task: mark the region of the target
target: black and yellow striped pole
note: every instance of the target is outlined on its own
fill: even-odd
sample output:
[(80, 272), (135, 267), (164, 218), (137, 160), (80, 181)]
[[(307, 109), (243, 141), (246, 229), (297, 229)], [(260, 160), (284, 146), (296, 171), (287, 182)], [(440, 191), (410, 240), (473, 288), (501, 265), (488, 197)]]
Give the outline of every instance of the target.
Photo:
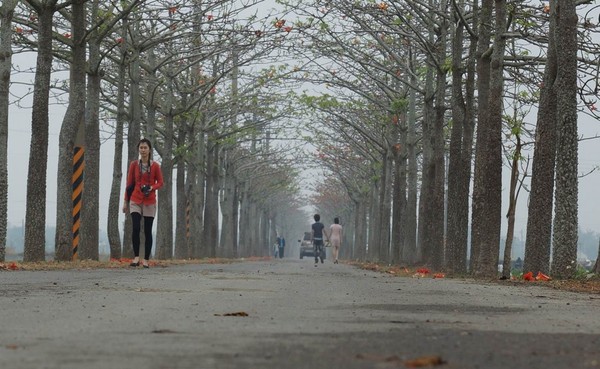
[(186, 237), (189, 242), (190, 234), (190, 217), (191, 205), (189, 201), (187, 202), (186, 211)]
[(84, 149), (83, 144), (84, 140), (83, 135), (83, 124), (81, 124), (77, 136), (74, 147), (73, 164), (72, 187), (72, 215), (73, 219), (72, 230), (73, 235), (72, 246), (72, 260), (78, 260), (78, 250), (80, 239), (80, 219), (82, 204), (83, 187), (84, 183), (83, 178), (85, 164), (84, 159)]

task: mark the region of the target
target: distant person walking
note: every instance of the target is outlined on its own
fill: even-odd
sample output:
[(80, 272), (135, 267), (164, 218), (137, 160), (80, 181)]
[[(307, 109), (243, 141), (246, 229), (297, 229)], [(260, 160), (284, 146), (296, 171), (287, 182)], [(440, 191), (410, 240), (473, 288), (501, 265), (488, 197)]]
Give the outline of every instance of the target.
[(323, 239), (328, 237), (325, 230), (324, 231), (325, 226), (320, 222), (320, 215), (315, 213), (314, 217), (315, 223), (312, 224), (311, 240), (313, 244), (315, 260), (315, 266), (317, 266), (319, 258), (322, 264), (324, 261), (324, 244)]
[(338, 264), (338, 257), (339, 251), (341, 247), (342, 237), (342, 227), (339, 223), (339, 217), (334, 218), (334, 223), (330, 227), (330, 234), (329, 238), (331, 243), (334, 261), (335, 264)]
[(160, 189), (163, 185), (163, 178), (160, 165), (152, 160), (152, 146), (149, 140), (144, 138), (138, 142), (139, 160), (132, 161), (129, 166), (126, 184), (125, 201), (122, 209), (125, 214), (129, 208), (132, 220), (132, 240), (134, 255), (134, 259), (129, 266), (135, 267), (139, 266), (141, 219), (144, 218), (145, 250), (144, 260), (142, 262), (143, 268), (149, 268), (148, 264), (153, 244), (152, 231), (153, 221), (156, 214), (156, 190)]
[(279, 257), (282, 258), (284, 257), (285, 242), (285, 238), (282, 236), (279, 243)]

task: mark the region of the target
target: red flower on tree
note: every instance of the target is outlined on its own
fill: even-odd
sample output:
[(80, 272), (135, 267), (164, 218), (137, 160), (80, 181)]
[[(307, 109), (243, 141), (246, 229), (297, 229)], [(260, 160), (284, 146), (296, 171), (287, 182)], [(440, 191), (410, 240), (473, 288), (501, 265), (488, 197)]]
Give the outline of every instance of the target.
[(543, 9), (543, 13), (548, 14), (550, 13), (550, 6), (546, 4), (547, 5), (544, 5)]
[(279, 29), (283, 27), (286, 21), (284, 19), (280, 19), (275, 22), (275, 27)]

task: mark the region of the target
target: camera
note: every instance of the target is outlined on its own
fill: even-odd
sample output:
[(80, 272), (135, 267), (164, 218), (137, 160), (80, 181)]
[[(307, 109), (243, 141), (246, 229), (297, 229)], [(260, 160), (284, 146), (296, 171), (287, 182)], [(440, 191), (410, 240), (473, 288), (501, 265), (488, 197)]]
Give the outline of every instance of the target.
[(151, 191), (151, 186), (149, 185), (142, 185), (141, 188), (142, 193), (143, 191), (144, 196), (148, 197)]

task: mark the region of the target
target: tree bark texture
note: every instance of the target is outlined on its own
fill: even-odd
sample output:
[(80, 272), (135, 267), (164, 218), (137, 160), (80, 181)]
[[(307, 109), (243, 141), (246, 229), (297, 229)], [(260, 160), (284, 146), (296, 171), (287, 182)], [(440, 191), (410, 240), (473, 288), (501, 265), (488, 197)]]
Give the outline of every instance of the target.
[[(116, 102), (117, 110), (115, 133), (115, 143), (111, 189), (109, 203), (107, 225), (107, 232), (111, 259), (120, 259), (122, 256), (122, 245), (119, 230), (119, 214), (121, 210), (120, 204), (124, 191), (121, 191), (123, 152), (124, 124), (127, 118), (125, 106), (126, 66), (126, 47), (124, 43), (120, 46), (120, 56), (118, 73)], [(123, 24), (121, 37), (126, 38), (127, 21), (124, 19)]]
[[(418, 227), (417, 216), (418, 209), (417, 205), (418, 181), (417, 148), (416, 124), (417, 120), (416, 115), (416, 93), (412, 88), (408, 94), (409, 102), (408, 108), (407, 135), (408, 174), (407, 182), (407, 200), (404, 226), (405, 241), (402, 247), (402, 259), (411, 264), (416, 262), (418, 257), (417, 252), (417, 231)], [(410, 61), (410, 70), (414, 69), (413, 57), (411, 52)], [(416, 84), (416, 77), (414, 73), (411, 73), (411, 79), (412, 83)]]
[(8, 225), (8, 163), (7, 159), (8, 155), (8, 130), (9, 108), (9, 91), (10, 87), (12, 55), (11, 43), (12, 31), (11, 27), (14, 10), (19, 0), (10, 0), (3, 2), (0, 6), (0, 263), (5, 261), (7, 231)]
[(219, 186), (219, 146), (215, 140), (214, 131), (209, 136), (208, 140), (206, 182), (206, 197), (204, 214), (203, 241), (207, 252), (206, 257), (215, 257), (218, 244), (218, 228), (219, 206), (218, 202)]
[(558, 17), (556, 37), (557, 41), (557, 90), (558, 146), (556, 170), (555, 214), (554, 225), (552, 271), (553, 276), (557, 278), (569, 278), (574, 275), (577, 263), (578, 219), (578, 146), (577, 113), (577, 23), (576, 0), (562, 0), (559, 5), (557, 13)]
[(382, 162), (383, 160), (381, 187), (379, 197), (379, 213), (378, 217), (379, 221), (377, 224), (378, 228), (379, 240), (377, 246), (379, 249), (379, 260), (389, 264), (390, 260), (390, 238), (391, 204), (392, 182), (392, 169), (393, 165), (390, 151), (387, 149), (382, 157)]
[(483, 219), (478, 230), (480, 237), (480, 251), (477, 262), (477, 266), (474, 270), (475, 275), (492, 278), (497, 276), (498, 268), (502, 214), (501, 215), (502, 203), (502, 133), (504, 76), (504, 63), (506, 20), (506, 0), (495, 0), (495, 28), (493, 49), (490, 67), (490, 89), (488, 107), (488, 119), (485, 123), (487, 132), (485, 138), (486, 149), (481, 152), (482, 156), (480, 161), (483, 178), (479, 183), (486, 188), (478, 187), (477, 198), (485, 212), (478, 214)]
[(517, 142), (513, 156), (511, 171), (509, 198), (509, 208), (507, 214), (507, 218), (508, 222), (507, 227), (507, 234), (505, 244), (503, 259), (502, 277), (509, 279), (511, 275), (512, 246), (514, 237), (515, 219), (516, 208), (518, 197), (519, 168), (518, 168), (522, 145), (519, 133), (516, 137)]
[(550, 269), (550, 261), (552, 230), (554, 187), (555, 181), (557, 126), (556, 122), (557, 118), (556, 81), (557, 74), (556, 35), (556, 8), (559, 0), (550, 0), (550, 31), (548, 37), (547, 57), (540, 97), (536, 126), (533, 160), (526, 233), (526, 243), (523, 270), (548, 274)]
[[(137, 160), (139, 155), (137, 146), (140, 139), (140, 133), (142, 114), (142, 105), (140, 87), (141, 72), (138, 49), (134, 49), (129, 71), (130, 81), (129, 119), (127, 139), (128, 154), (127, 155), (127, 169), (131, 161)], [(132, 224), (131, 217), (128, 212), (125, 219), (122, 256), (128, 258), (133, 258), (132, 237)], [(133, 33), (132, 38), (137, 39), (137, 31)], [(139, 237), (143, 238), (143, 234)]]
[[(448, 209), (445, 266), (447, 271), (452, 273), (463, 274), (467, 272), (467, 259), (469, 215), (469, 201), (471, 170), (471, 162), (473, 139), (473, 101), (472, 97), (474, 88), (474, 61), (476, 42), (471, 39), (466, 65), (463, 64), (464, 26), (462, 22), (458, 22), (455, 27), (452, 42), (452, 123), (449, 152), (448, 187)], [(465, 7), (464, 1), (460, 1), (459, 11), (463, 11)]]
[[(159, 190), (158, 197), (158, 213), (157, 224), (156, 243), (155, 247), (156, 251), (156, 258), (164, 260), (173, 258), (173, 187), (172, 183), (173, 173), (173, 141), (174, 137), (173, 116), (170, 111), (165, 118), (163, 150), (161, 168), (163, 176), (163, 187)], [(168, 104), (170, 110), (171, 105)]]
[(407, 196), (407, 127), (406, 114), (404, 111), (401, 115), (398, 121), (397, 131), (398, 142), (399, 146), (394, 146), (393, 151), (394, 164), (393, 197), (391, 243), (391, 256), (390, 261), (395, 264), (403, 262), (402, 251), (406, 238), (404, 225), (406, 222)]
[[(99, 120), (100, 110), (101, 76), (100, 63), (101, 59), (100, 52), (100, 40), (95, 31), (89, 43), (89, 61), (90, 71), (88, 75), (88, 86), (85, 117), (85, 162), (84, 181), (81, 216), (81, 228), (80, 232), (81, 238), (79, 254), (80, 259), (99, 260), (99, 198), (100, 188), (99, 184), (100, 168), (100, 124)], [(97, 22), (98, 6), (98, 0), (91, 1), (92, 24)]]
[(73, 230), (73, 219), (72, 212), (73, 208), (72, 195), (73, 191), (72, 186), (73, 162), (74, 143), (78, 128), (81, 123), (85, 113), (86, 83), (86, 43), (84, 38), (86, 30), (85, 9), (85, 0), (75, 0), (72, 4), (72, 36), (73, 40), (70, 79), (69, 104), (62, 123), (59, 139), (59, 152), (57, 178), (57, 202), (55, 246), (55, 259), (60, 260), (71, 260), (72, 256)]
[(237, 242), (236, 236), (237, 220), (237, 215), (238, 209), (237, 204), (236, 187), (234, 175), (234, 165), (231, 161), (231, 158), (227, 156), (224, 164), (225, 168), (225, 175), (223, 179), (223, 186), (221, 203), (222, 221), (220, 244), (221, 256), (227, 258), (232, 258), (236, 256)]
[[(53, 57), (52, 52), (52, 25), (55, 1), (54, 1), (36, 10), (38, 18), (38, 47), (32, 109), (32, 130), (29, 159), (27, 185), (24, 254), (23, 260), (27, 262), (45, 260), (46, 196), (46, 190), (48, 153), (49, 99), (51, 71)], [(67, 217), (71, 220), (71, 214)]]
[(486, 201), (486, 155), (489, 131), (489, 99), (491, 56), (489, 52), (491, 35), (493, 0), (483, 0), (480, 12), (478, 30), (477, 61), (478, 112), (475, 157), (474, 182), (472, 206), (471, 235), (471, 245), (469, 265), (469, 272), (474, 273), (478, 268), (480, 253), (490, 241), (487, 233), (492, 219), (488, 219), (489, 212)]
[[(430, 258), (431, 265), (434, 270), (441, 270), (444, 265), (445, 241), (445, 182), (446, 178), (445, 153), (445, 144), (444, 125), (446, 108), (445, 107), (447, 80), (446, 69), (440, 68), (436, 72), (435, 103), (435, 113), (431, 135), (432, 141), (432, 157), (433, 173), (431, 193), (431, 204), (430, 231), (429, 239), (431, 243), (430, 248), (431, 251)], [(447, 33), (448, 26), (443, 17), (440, 17), (440, 34), (437, 41), (440, 45), (446, 45), (447, 41)], [(440, 61), (446, 60), (446, 47), (439, 47), (435, 58)], [(447, 10), (447, 2), (442, 1), (440, 4), (440, 14), (446, 14)]]
[[(187, 259), (189, 256), (187, 237), (187, 225), (188, 227), (187, 208), (188, 200), (187, 196), (185, 179), (186, 165), (185, 155), (181, 154), (176, 156), (175, 160), (177, 168), (176, 169), (176, 194), (177, 198), (176, 209), (175, 249), (174, 250), (174, 255), (175, 259)], [(186, 142), (186, 138), (187, 132), (183, 123), (178, 130), (178, 141), (180, 145)]]
[(380, 261), (380, 236), (378, 233), (379, 229), (379, 219), (380, 215), (379, 208), (381, 206), (380, 201), (380, 194), (382, 185), (381, 182), (382, 178), (380, 178), (373, 182), (372, 191), (370, 195), (369, 209), (368, 220), (369, 218), (368, 227), (368, 242), (367, 246), (368, 254), (368, 260), (374, 262)]

